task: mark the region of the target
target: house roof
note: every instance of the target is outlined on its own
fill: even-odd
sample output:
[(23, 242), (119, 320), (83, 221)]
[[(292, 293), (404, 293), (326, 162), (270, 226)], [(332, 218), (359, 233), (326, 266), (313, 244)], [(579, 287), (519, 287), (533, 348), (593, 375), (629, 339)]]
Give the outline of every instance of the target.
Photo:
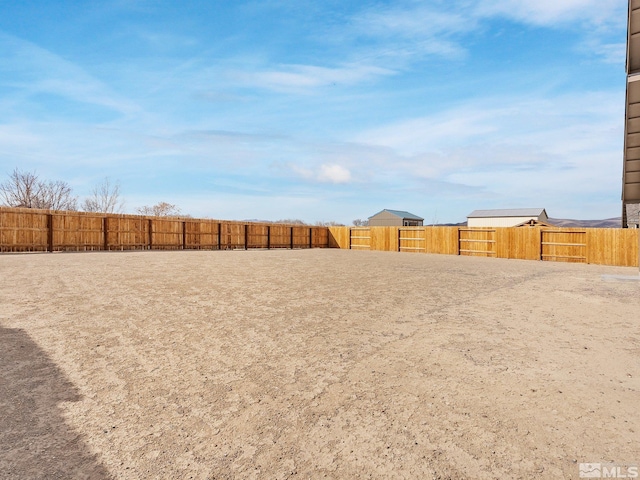
[(381, 213), (386, 212), (390, 213), (398, 217), (403, 219), (420, 220), (424, 220), (423, 218), (406, 211), (383, 209), (383, 210), (368, 218), (372, 218)]
[(478, 218), (511, 217), (538, 217), (544, 213), (546, 213), (544, 208), (524, 208), (520, 209), (505, 209), (483, 210), (476, 210), (469, 214), (466, 218)]

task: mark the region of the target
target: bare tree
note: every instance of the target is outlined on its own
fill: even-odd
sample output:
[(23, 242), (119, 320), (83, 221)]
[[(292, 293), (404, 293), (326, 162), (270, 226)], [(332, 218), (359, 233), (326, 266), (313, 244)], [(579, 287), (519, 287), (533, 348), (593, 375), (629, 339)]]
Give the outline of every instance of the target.
[(354, 226), (359, 227), (364, 227), (369, 225), (369, 221), (368, 220), (356, 219), (352, 222)]
[(61, 181), (44, 181), (39, 179), (38, 175), (34, 172), (23, 172), (16, 168), (10, 175), (8, 180), (0, 185), (0, 198), (5, 205), (12, 207), (58, 210), (77, 210), (77, 197), (73, 196), (71, 188), (68, 183)]
[(318, 221), (314, 224), (317, 226), (322, 226), (326, 227), (333, 226), (345, 226), (344, 224), (334, 221)]
[(164, 202), (160, 202), (155, 205), (151, 206), (145, 206), (137, 208), (137, 212), (140, 214), (150, 216), (180, 216), (181, 214), (180, 208), (175, 205)]
[(281, 219), (274, 222), (273, 223), (279, 224), (283, 224), (302, 225), (307, 225), (305, 224), (307, 223), (300, 219)]
[(120, 186), (119, 182), (112, 184), (109, 178), (105, 178), (103, 182), (93, 188), (92, 195), (84, 200), (82, 206), (82, 210), (89, 212), (114, 213), (119, 213), (123, 211), (124, 207), (124, 203), (120, 198)]

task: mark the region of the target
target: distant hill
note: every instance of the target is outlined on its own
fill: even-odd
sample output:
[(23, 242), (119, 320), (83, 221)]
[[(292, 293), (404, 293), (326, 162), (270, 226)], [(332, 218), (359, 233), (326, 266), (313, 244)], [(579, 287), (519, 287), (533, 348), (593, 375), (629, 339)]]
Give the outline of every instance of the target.
[(586, 220), (564, 219), (549, 218), (548, 223), (555, 226), (564, 227), (575, 227), (598, 228), (622, 228), (622, 217), (615, 217), (617, 218), (612, 218), (600, 220)]
[[(548, 223), (554, 226), (561, 227), (572, 228), (621, 228), (622, 224), (622, 220), (620, 216), (615, 218), (612, 218), (600, 220), (586, 220), (564, 219), (549, 218)], [(467, 222), (462, 222), (458, 223), (439, 224), (438, 226), (466, 226)]]

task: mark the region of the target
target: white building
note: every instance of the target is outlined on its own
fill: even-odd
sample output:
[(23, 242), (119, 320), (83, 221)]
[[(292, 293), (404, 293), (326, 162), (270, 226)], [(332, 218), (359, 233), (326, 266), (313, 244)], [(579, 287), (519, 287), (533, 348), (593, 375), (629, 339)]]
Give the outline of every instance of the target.
[(520, 225), (526, 222), (534, 221), (544, 223), (548, 223), (548, 217), (544, 208), (526, 208), (522, 209), (508, 209), (486, 210), (476, 210), (467, 216), (467, 227), (511, 227)]

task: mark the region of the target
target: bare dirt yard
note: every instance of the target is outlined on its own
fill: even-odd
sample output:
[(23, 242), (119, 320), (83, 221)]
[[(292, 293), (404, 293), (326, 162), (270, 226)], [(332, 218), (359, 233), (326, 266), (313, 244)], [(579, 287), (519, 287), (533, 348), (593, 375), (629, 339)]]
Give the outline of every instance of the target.
[(639, 275), (636, 269), (464, 257), (336, 250), (160, 252), (0, 255), (0, 479), (113, 478), (131, 479), (326, 478), (392, 478), (485, 479), (578, 478), (580, 462), (640, 463), (640, 282), (607, 281), (602, 274)]

